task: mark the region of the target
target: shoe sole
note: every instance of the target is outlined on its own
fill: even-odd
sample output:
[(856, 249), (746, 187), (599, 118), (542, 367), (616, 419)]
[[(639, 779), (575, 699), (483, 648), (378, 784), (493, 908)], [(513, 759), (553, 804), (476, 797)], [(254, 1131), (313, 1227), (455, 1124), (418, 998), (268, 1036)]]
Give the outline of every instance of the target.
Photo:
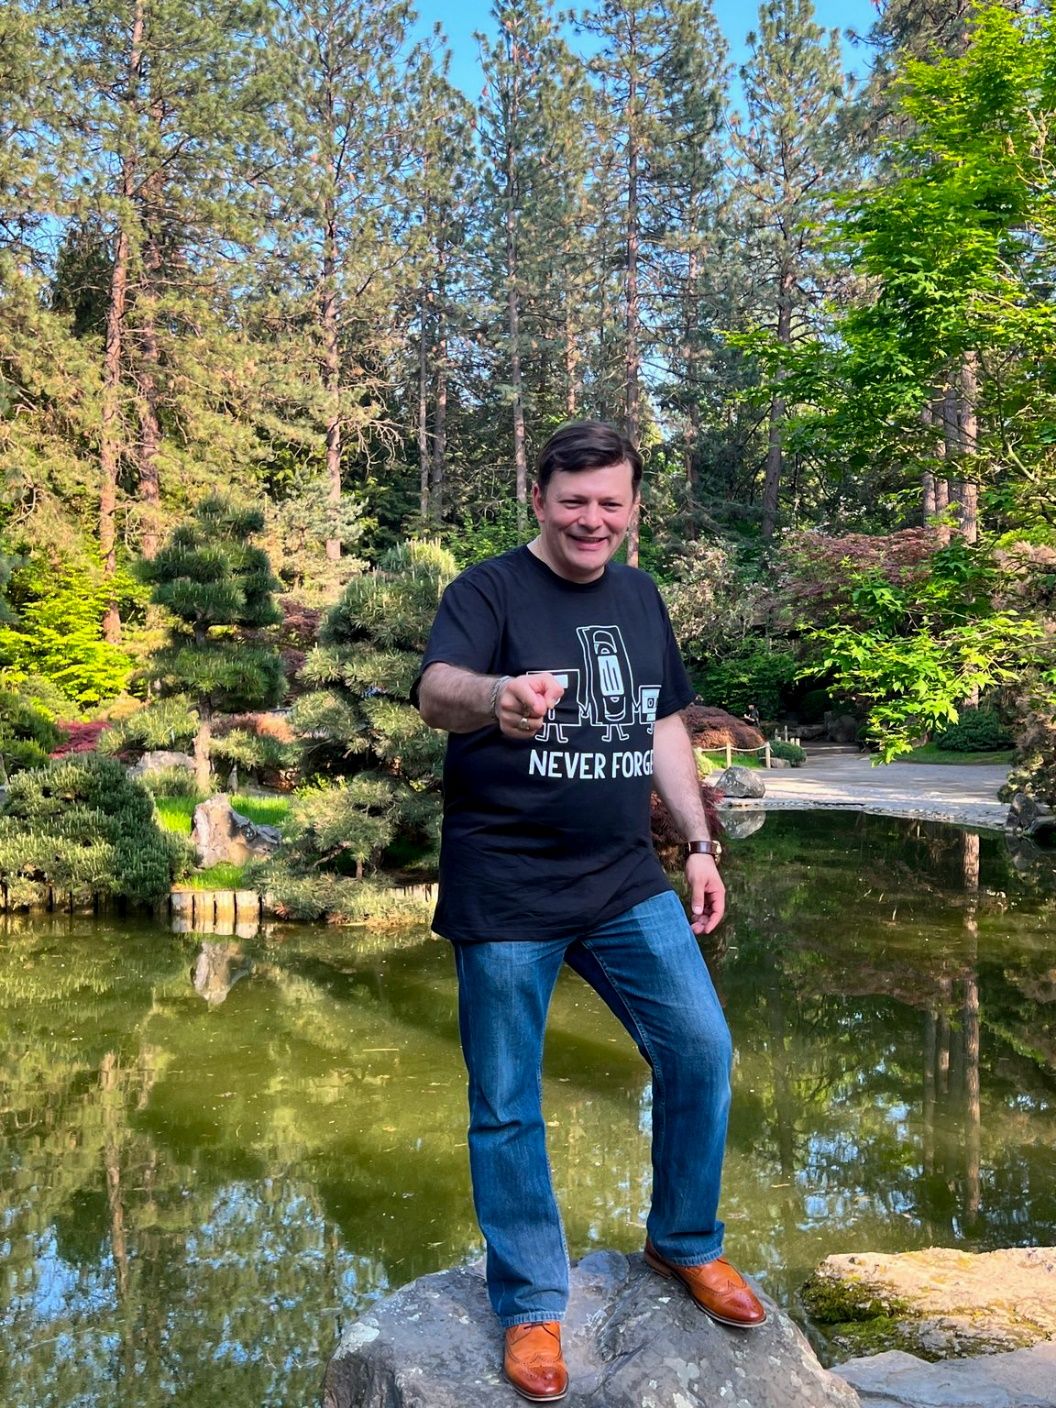
[(727, 1327), (744, 1330), (751, 1330), (760, 1328), (767, 1323), (768, 1317), (764, 1309), (764, 1316), (761, 1320), (750, 1322), (735, 1320), (720, 1315), (701, 1303), (692, 1293), (690, 1289), (676, 1271), (653, 1257), (648, 1250), (642, 1255), (649, 1268), (663, 1278), (675, 1280), (684, 1286), (693, 1304), (703, 1313), (716, 1322)]
[(537, 1395), (531, 1394), (517, 1385), (514, 1381), (504, 1370), (504, 1377), (519, 1396), (528, 1401), (542, 1403), (558, 1402), (568, 1396), (568, 1387), (558, 1395)]

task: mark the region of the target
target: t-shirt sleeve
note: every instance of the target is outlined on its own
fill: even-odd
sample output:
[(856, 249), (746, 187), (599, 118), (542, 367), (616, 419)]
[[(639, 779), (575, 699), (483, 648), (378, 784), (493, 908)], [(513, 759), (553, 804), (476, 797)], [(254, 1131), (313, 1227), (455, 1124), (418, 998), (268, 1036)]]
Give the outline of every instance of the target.
[(449, 585), (444, 593), (431, 629), (418, 674), (411, 689), (410, 700), (418, 708), (420, 682), (425, 671), (432, 663), (443, 663), (480, 673), (492, 673), (501, 635), (499, 617), (495, 604), (475, 575), (463, 574)]
[(657, 592), (657, 602), (665, 635), (664, 662), (664, 676), (657, 707), (657, 717), (662, 718), (679, 711), (692, 702), (694, 695), (669, 618), (665, 604)]

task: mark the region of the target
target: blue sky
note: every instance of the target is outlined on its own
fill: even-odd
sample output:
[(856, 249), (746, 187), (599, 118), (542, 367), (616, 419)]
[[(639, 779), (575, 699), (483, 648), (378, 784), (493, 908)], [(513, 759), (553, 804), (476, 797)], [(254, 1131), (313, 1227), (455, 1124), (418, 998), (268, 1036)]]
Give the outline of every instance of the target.
[[(478, 96), (481, 84), (477, 48), (473, 35), (475, 30), (492, 31), (489, 0), (416, 0), (420, 31), (427, 34), (438, 19), (442, 22), (453, 52), (451, 78), (473, 101)], [(873, 21), (877, 9), (872, 0), (815, 0), (817, 22), (827, 27), (838, 27), (866, 32)], [(758, 5), (737, 0), (714, 0), (716, 15), (730, 44), (734, 64), (744, 61), (744, 37), (755, 23)], [(861, 72), (866, 64), (868, 50), (845, 43), (847, 67)]]

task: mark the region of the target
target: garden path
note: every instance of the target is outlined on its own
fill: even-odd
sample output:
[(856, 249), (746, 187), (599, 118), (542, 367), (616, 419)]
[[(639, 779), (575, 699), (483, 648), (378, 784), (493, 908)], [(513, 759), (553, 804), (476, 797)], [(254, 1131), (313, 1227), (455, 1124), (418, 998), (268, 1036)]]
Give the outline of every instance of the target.
[(957, 822), (965, 825), (1001, 828), (1009, 808), (996, 797), (1007, 776), (1007, 767), (990, 764), (959, 764), (939, 765), (900, 763), (874, 766), (868, 756), (847, 754), (823, 758), (810, 757), (803, 767), (766, 771), (766, 796), (760, 801), (734, 802), (735, 806), (760, 806), (770, 809), (803, 809), (826, 808), (859, 810), (872, 813)]

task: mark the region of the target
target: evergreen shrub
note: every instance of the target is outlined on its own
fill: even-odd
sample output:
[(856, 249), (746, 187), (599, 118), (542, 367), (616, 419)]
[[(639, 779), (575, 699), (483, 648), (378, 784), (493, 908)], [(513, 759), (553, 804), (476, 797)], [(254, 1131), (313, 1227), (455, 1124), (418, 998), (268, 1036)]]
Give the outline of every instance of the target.
[(8, 777), (28, 768), (40, 767), (47, 763), (49, 754), (59, 745), (62, 735), (49, 710), (22, 687), (17, 692), (0, 684), (0, 762)]
[(799, 663), (793, 651), (759, 637), (747, 637), (729, 650), (714, 655), (699, 666), (696, 672), (700, 693), (707, 703), (724, 709), (735, 715), (743, 715), (751, 704), (755, 704), (762, 718), (774, 718), (780, 713), (785, 695), (791, 691), (799, 670)]
[(1009, 731), (996, 711), (985, 707), (964, 709), (960, 714), (958, 721), (947, 726), (934, 738), (938, 748), (946, 751), (967, 752), (990, 752), (1010, 748), (1013, 740)]
[(197, 713), (186, 696), (176, 694), (167, 698), (153, 700), (135, 712), (110, 724), (99, 737), (99, 751), (110, 755), (161, 750), (185, 751), (191, 746), (197, 727)]
[(131, 779), (117, 761), (86, 754), (22, 773), (12, 781), (0, 819), (0, 877), (10, 905), (45, 901), (49, 887), (80, 906), (98, 897), (155, 903), (192, 864), (193, 854), (188, 845), (161, 831), (154, 818), (154, 804), (147, 790)]
[(770, 743), (771, 756), (788, 762), (793, 766), (800, 766), (806, 759), (806, 752), (801, 746), (784, 740), (775, 740)]

